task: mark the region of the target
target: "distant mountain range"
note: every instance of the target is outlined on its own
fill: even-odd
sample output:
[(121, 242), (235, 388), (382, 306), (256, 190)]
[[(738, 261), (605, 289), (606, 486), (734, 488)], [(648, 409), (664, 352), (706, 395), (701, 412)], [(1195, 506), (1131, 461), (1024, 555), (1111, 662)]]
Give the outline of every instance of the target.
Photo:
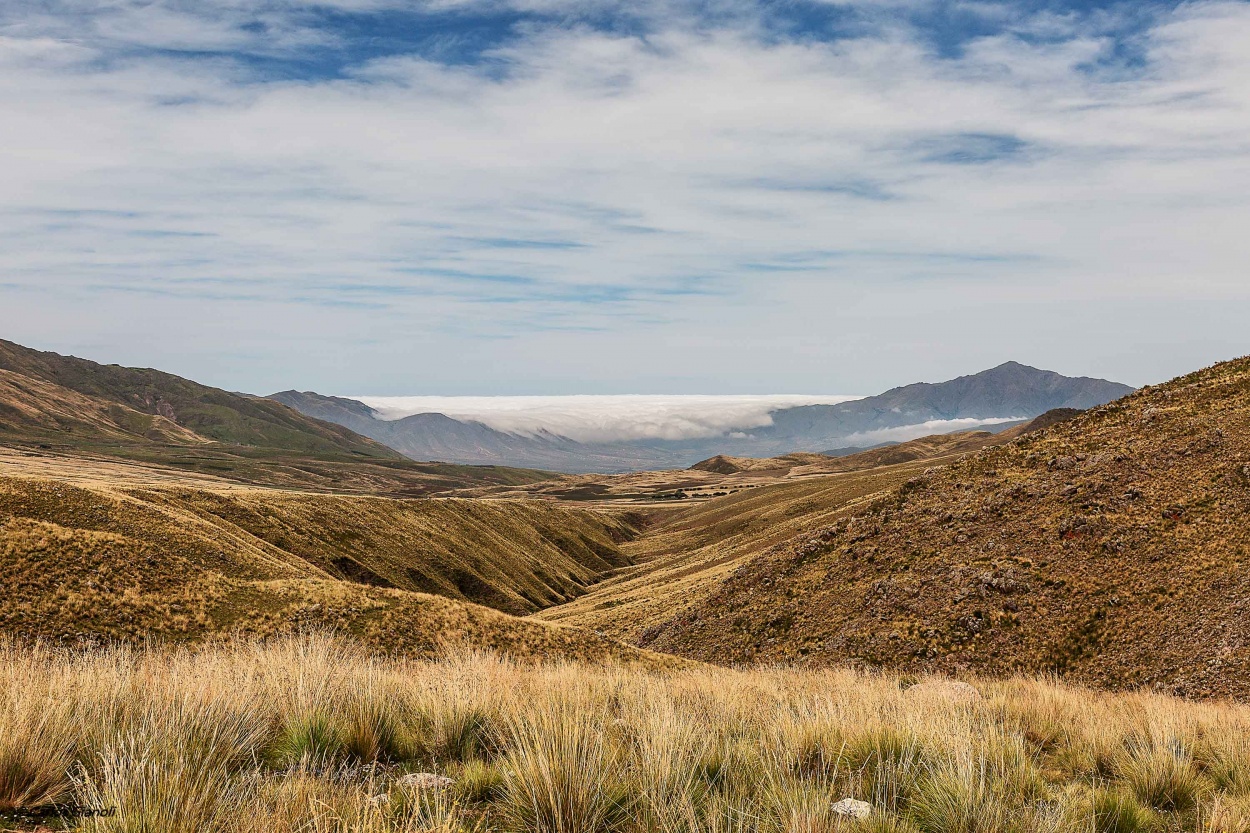
[(424, 413), (385, 421), (376, 410), (359, 401), (309, 392), (286, 391), (274, 394), (270, 398), (311, 417), (345, 426), (357, 433), (375, 440), (415, 460), (457, 461), (468, 464), (505, 465), (502, 461), (526, 461), (523, 467), (568, 472), (613, 472), (671, 467), (684, 459), (662, 448), (651, 447), (641, 442), (599, 444), (583, 443), (548, 432), (529, 435), (499, 431), (477, 421), (454, 419), (440, 413)]
[(774, 410), (770, 426), (691, 440), (635, 440), (612, 443), (583, 443), (553, 433), (521, 434), (497, 430), (480, 422), (455, 419), (439, 413), (418, 414), (395, 420), (383, 420), (378, 412), (359, 401), (309, 392), (285, 391), (269, 397), (311, 417), (341, 425), (418, 460), (437, 460), (467, 464), (493, 464), (571, 472), (615, 472), (644, 469), (684, 467), (718, 454), (748, 457), (769, 457), (790, 452), (873, 447), (886, 442), (975, 427), (1004, 428), (1057, 408), (1087, 409), (1132, 393), (1132, 387), (1102, 379), (1067, 377), (1010, 361), (990, 370), (937, 384), (919, 383), (893, 389), (879, 395), (833, 405), (810, 405)]

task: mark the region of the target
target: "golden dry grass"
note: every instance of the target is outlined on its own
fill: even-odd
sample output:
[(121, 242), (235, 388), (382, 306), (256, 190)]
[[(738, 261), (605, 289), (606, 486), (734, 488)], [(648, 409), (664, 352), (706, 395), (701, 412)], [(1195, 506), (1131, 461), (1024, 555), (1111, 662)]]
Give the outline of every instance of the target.
[(649, 628), (669, 620), (702, 601), (743, 563), (815, 526), (828, 524), (855, 511), (865, 500), (924, 471), (933, 461), (923, 461), (764, 486), (699, 504), (684, 510), (657, 513), (643, 536), (622, 546), (623, 553), (637, 565), (621, 569), (594, 587), (585, 595), (537, 614), (539, 618), (594, 629), (635, 644), (646, 644)]
[(1146, 686), (1195, 697), (1250, 696), (1250, 571), (1250, 358), (1227, 362), (1137, 393), (1036, 433), (919, 475), (835, 523), (812, 523), (781, 546), (761, 553), (694, 606), (667, 619), (648, 647), (716, 663), (861, 664), (915, 673), (1057, 673), (1092, 686), (1129, 689)]
[[(488, 502), (453, 499), (396, 499), (241, 488), (210, 488), (207, 482), (145, 481), (144, 472), (127, 470), (112, 483), (108, 469), (82, 471), (82, 477), (0, 476), (0, 570), (5, 576), (5, 592), (0, 595), (0, 633), (49, 639), (92, 637), (189, 640), (220, 635), (239, 628), (262, 634), (310, 620), (363, 632), (383, 630), (380, 620), (400, 611), (435, 613), (399, 621), (394, 644), (430, 643), (453, 632), (430, 629), (439, 617), (498, 620), (429, 598), (434, 595), (518, 614), (573, 598), (608, 571), (628, 563), (618, 544), (635, 534), (633, 528), (605, 512), (538, 502)], [(509, 628), (531, 631), (540, 626), (512, 619)]]
[[(486, 654), (465, 654), (431, 663), (380, 658), (349, 642), (309, 635), (262, 643), (243, 642), (175, 652), (114, 648), (79, 651), (9, 645), (0, 648), (0, 807), (60, 805), (70, 827), (100, 833), (151, 831), (528, 831), (558, 833), (899, 831), (909, 833), (1202, 831), (1206, 833), (1245, 833), (1250, 801), (1244, 778), (1250, 767), (1250, 707), (1223, 703), (1193, 703), (1152, 694), (1104, 694), (1038, 680), (973, 681), (983, 697), (975, 700), (941, 682), (917, 687), (898, 677), (844, 671), (691, 669), (649, 674), (615, 665), (521, 665)], [(832, 805), (845, 797), (868, 801), (873, 813), (858, 822), (837, 815)], [(408, 772), (440, 773), (452, 779), (449, 787), (424, 787), (403, 777)]]
[(423, 658), (466, 646), (500, 652), (518, 658), (609, 659), (669, 666), (681, 661), (633, 649), (591, 632), (518, 618), (470, 601), (521, 611), (572, 596), (621, 559), (614, 540), (631, 534), (628, 528), (600, 512), (543, 504), (491, 504), (458, 500), (399, 500), (244, 489), (214, 490), (182, 486), (0, 476), (0, 635), (69, 643), (97, 640), (174, 643), (219, 639), (236, 634), (268, 636), (315, 626), (351, 635), (379, 650)]

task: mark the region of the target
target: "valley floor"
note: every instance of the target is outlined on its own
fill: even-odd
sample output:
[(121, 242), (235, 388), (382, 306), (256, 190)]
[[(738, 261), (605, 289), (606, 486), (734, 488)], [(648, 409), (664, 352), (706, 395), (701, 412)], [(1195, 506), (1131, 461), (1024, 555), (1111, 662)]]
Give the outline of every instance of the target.
[(99, 833), (237, 831), (536, 831), (540, 833), (744, 831), (946, 833), (1184, 830), (1245, 833), (1250, 822), (1250, 707), (1221, 703), (1194, 703), (1151, 694), (1105, 694), (1027, 678), (965, 683), (830, 670), (732, 670), (701, 667), (647, 673), (612, 664), (517, 664), (488, 654), (466, 654), (429, 662), (378, 658), (352, 642), (305, 636), (165, 652), (120, 648), (77, 650), (0, 646), (0, 815), (6, 827), (29, 830), (45, 825)]
[(929, 459), (858, 471), (827, 474), (795, 480), (782, 480), (680, 509), (667, 507), (656, 511), (645, 534), (621, 546), (632, 565), (620, 569), (573, 600), (538, 612), (535, 618), (597, 630), (631, 643), (646, 644), (651, 629), (673, 619), (712, 594), (724, 579), (749, 560), (776, 545), (850, 515), (869, 498), (903, 482), (936, 463)]

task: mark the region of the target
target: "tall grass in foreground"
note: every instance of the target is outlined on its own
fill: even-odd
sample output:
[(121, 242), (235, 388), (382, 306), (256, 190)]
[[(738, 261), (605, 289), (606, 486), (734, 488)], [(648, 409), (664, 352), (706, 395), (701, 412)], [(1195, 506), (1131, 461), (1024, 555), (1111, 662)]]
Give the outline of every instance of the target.
[[(699, 669), (655, 675), (617, 667), (518, 665), (494, 656), (464, 655), (429, 663), (380, 659), (336, 638), (306, 637), (171, 652), (105, 649), (78, 652), (0, 645), (0, 811), (56, 805), (72, 828), (100, 833), (296, 833), (398, 831), (534, 831), (538, 833), (1051, 833), (1142, 833), (1190, 830), (1205, 833), (1250, 833), (1250, 708), (1231, 704), (1193, 703), (1147, 694), (1109, 695), (1028, 679), (978, 683), (983, 699), (970, 701), (935, 684), (908, 688), (889, 676), (837, 671)], [(847, 798), (869, 802), (872, 812), (859, 819), (839, 814), (834, 803)]]

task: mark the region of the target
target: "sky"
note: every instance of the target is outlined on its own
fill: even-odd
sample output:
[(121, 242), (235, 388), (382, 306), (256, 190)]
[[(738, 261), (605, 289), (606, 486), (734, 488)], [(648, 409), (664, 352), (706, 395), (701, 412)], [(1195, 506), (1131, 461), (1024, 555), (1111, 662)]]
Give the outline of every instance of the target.
[(758, 2), (743, 0), (5, 0), (0, 14), (0, 338), (102, 361), (156, 367), (229, 389), (262, 393), (291, 388), (381, 396), (448, 395), (875, 393), (903, 383), (944, 380), (1009, 361), (1143, 385), (1250, 351), (1250, 2), (1078, 2), (1074, 0), (877, 0)]

